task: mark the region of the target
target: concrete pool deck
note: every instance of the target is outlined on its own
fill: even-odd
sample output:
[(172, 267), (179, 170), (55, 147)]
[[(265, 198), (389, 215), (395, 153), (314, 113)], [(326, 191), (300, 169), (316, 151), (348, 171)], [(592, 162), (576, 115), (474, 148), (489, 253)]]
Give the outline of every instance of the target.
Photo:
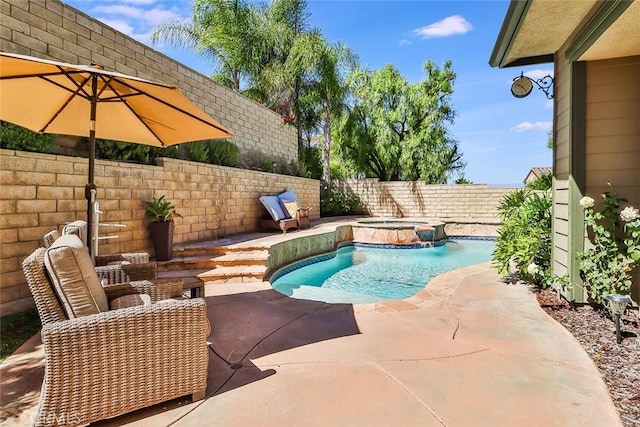
[[(267, 282), (206, 285), (205, 292), (211, 326), (207, 398), (194, 403), (182, 398), (101, 422), (95, 425), (214, 426), (554, 426), (621, 426), (620, 419), (598, 370), (573, 336), (543, 312), (527, 285), (504, 283), (487, 262), (444, 274), (432, 280), (425, 290), (412, 298), (369, 305), (332, 304), (292, 299), (274, 291)], [(37, 335), (0, 366), (2, 408), (0, 420), (7, 425), (28, 425), (36, 411), (43, 368), (43, 347)]]

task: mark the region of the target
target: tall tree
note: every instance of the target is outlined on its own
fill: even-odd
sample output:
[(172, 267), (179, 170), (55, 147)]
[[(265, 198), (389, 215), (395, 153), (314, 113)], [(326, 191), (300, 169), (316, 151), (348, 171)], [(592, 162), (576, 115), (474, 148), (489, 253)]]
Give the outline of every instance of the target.
[(456, 141), (450, 137), (447, 125), (453, 123), (455, 113), (449, 104), (449, 98), (452, 93), (455, 74), (451, 69), (450, 61), (445, 62), (441, 70), (429, 60), (424, 65), (426, 77), (418, 83), (411, 84), (390, 64), (377, 71), (358, 70), (350, 76), (353, 101), (336, 134), (341, 154), (357, 168), (356, 172), (385, 181), (402, 180), (422, 180), (428, 183), (445, 183), (451, 174), (464, 168), (464, 163)]
[[(356, 55), (343, 43), (330, 44), (322, 37), (314, 50), (318, 57), (305, 61), (312, 66), (303, 70), (305, 71), (302, 89), (304, 95), (301, 100), (312, 100), (307, 103), (301, 102), (299, 106), (299, 113), (304, 117), (315, 117), (316, 129), (322, 130), (322, 160), (323, 172), (322, 179), (326, 182), (330, 182), (330, 157), (332, 141), (333, 120), (339, 118), (344, 111), (347, 92), (347, 77), (355, 68), (358, 60)], [(303, 108), (308, 105), (313, 110), (309, 113)]]
[(242, 80), (250, 81), (251, 77), (259, 73), (261, 68), (261, 54), (264, 49), (263, 31), (260, 31), (260, 19), (261, 9), (247, 0), (198, 0), (193, 3), (192, 22), (186, 22), (178, 20), (159, 25), (150, 38), (152, 42), (165, 41), (172, 46), (194, 50), (209, 60), (214, 66), (213, 79), (219, 83), (231, 88), (236, 91), (241, 91)]

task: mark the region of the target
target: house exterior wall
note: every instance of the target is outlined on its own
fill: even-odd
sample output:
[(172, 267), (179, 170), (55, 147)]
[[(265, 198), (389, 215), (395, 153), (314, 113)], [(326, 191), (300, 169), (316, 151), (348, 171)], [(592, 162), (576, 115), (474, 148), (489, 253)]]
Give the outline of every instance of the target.
[[(309, 179), (165, 158), (158, 160), (159, 165), (155, 166), (96, 160), (95, 182), (98, 187), (97, 197), (102, 214), (99, 222), (125, 224), (126, 228), (100, 228), (100, 235), (118, 235), (115, 239), (100, 241), (99, 254), (146, 251), (152, 253), (152, 244), (146, 227), (149, 220), (145, 218), (144, 202), (154, 196), (166, 195), (167, 199), (175, 205), (182, 217), (175, 220), (174, 243), (180, 243), (213, 239), (235, 234), (255, 231), (259, 220), (266, 212), (258, 199), (260, 195), (278, 193), (286, 189), (293, 189), (304, 205), (313, 207), (310, 213), (311, 219), (319, 218), (319, 181)], [(43, 245), (42, 236), (53, 229), (61, 230), (65, 223), (78, 219), (86, 219), (86, 203), (84, 191), (88, 170), (87, 159), (82, 158), (0, 149), (0, 175), (2, 186), (0, 193), (0, 311), (4, 314), (23, 310), (34, 304), (21, 269), (21, 261), (36, 248)]]
[[(583, 211), (579, 205), (579, 199), (585, 195), (592, 196), (601, 207), (599, 194), (609, 190), (607, 183), (611, 182), (616, 192), (629, 200), (629, 205), (640, 206), (640, 98), (640, 89), (637, 84), (640, 73), (640, 56), (609, 60), (582, 62), (570, 62), (562, 50), (556, 54), (555, 97), (554, 151), (553, 260), (553, 271), (556, 276), (569, 275), (573, 288), (566, 296), (578, 302), (586, 301), (588, 297), (580, 277), (578, 260), (569, 255), (583, 250), (587, 241), (584, 230)], [(640, 298), (637, 272), (632, 296), (637, 302)]]
[(221, 85), (216, 84), (206, 76), (191, 69), (155, 50), (125, 35), (58, 0), (0, 0), (0, 51), (27, 55), (76, 64), (100, 63), (105, 69), (177, 86), (192, 101), (236, 135), (230, 140), (239, 147), (243, 157), (253, 157), (259, 152), (286, 163), (297, 160), (297, 135), (293, 126), (285, 125), (278, 114)]
[[(569, 255), (570, 218), (569, 213), (570, 209), (569, 202), (572, 196), (571, 189), (575, 187), (574, 179), (571, 174), (571, 168), (572, 124), (571, 119), (572, 107), (571, 100), (572, 64), (567, 60), (562, 60), (563, 55), (557, 55), (555, 65), (555, 76), (554, 97), (555, 109), (553, 137), (554, 142), (553, 153), (553, 161), (554, 177), (553, 182), (552, 259), (552, 269), (554, 274), (558, 276), (570, 275), (572, 268), (572, 259)], [(572, 283), (577, 279), (573, 276)], [(571, 298), (569, 294), (564, 295)]]
[[(585, 194), (596, 199), (596, 207), (602, 206), (599, 194), (610, 190), (606, 182), (610, 182), (618, 195), (627, 199), (629, 205), (640, 208), (640, 55), (609, 60), (593, 61), (586, 63), (587, 86), (586, 95), (586, 125)], [(640, 283), (637, 270), (631, 296), (635, 301), (640, 301)]]
[(587, 63), (587, 72), (586, 111), (587, 115), (586, 134), (586, 159), (585, 163), (586, 173), (585, 191), (589, 196), (597, 195), (609, 190), (606, 182), (610, 182), (618, 194), (628, 199), (630, 205), (640, 206), (640, 55), (612, 60), (591, 61)]

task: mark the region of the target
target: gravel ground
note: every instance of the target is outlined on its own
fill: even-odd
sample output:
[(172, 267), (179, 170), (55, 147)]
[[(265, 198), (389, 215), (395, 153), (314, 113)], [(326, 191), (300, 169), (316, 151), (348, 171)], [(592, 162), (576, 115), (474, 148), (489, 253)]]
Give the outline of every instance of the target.
[(575, 336), (592, 359), (598, 368), (610, 392), (613, 401), (620, 415), (624, 427), (640, 427), (640, 319), (636, 314), (627, 314), (621, 317), (621, 328), (623, 339), (622, 344), (617, 344), (615, 324), (607, 309), (594, 308), (590, 306), (572, 306), (565, 301), (559, 301), (554, 289), (536, 289), (535, 293), (542, 308), (553, 318)]

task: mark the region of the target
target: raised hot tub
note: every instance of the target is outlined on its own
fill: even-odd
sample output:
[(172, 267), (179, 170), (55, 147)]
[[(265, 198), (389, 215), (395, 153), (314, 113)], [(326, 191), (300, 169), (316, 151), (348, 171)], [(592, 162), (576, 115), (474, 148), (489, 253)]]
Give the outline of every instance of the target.
[(374, 244), (405, 245), (423, 245), (434, 244), (447, 238), (444, 229), (446, 223), (438, 221), (424, 221), (389, 219), (368, 219), (362, 220), (352, 225), (353, 237), (353, 243)]

